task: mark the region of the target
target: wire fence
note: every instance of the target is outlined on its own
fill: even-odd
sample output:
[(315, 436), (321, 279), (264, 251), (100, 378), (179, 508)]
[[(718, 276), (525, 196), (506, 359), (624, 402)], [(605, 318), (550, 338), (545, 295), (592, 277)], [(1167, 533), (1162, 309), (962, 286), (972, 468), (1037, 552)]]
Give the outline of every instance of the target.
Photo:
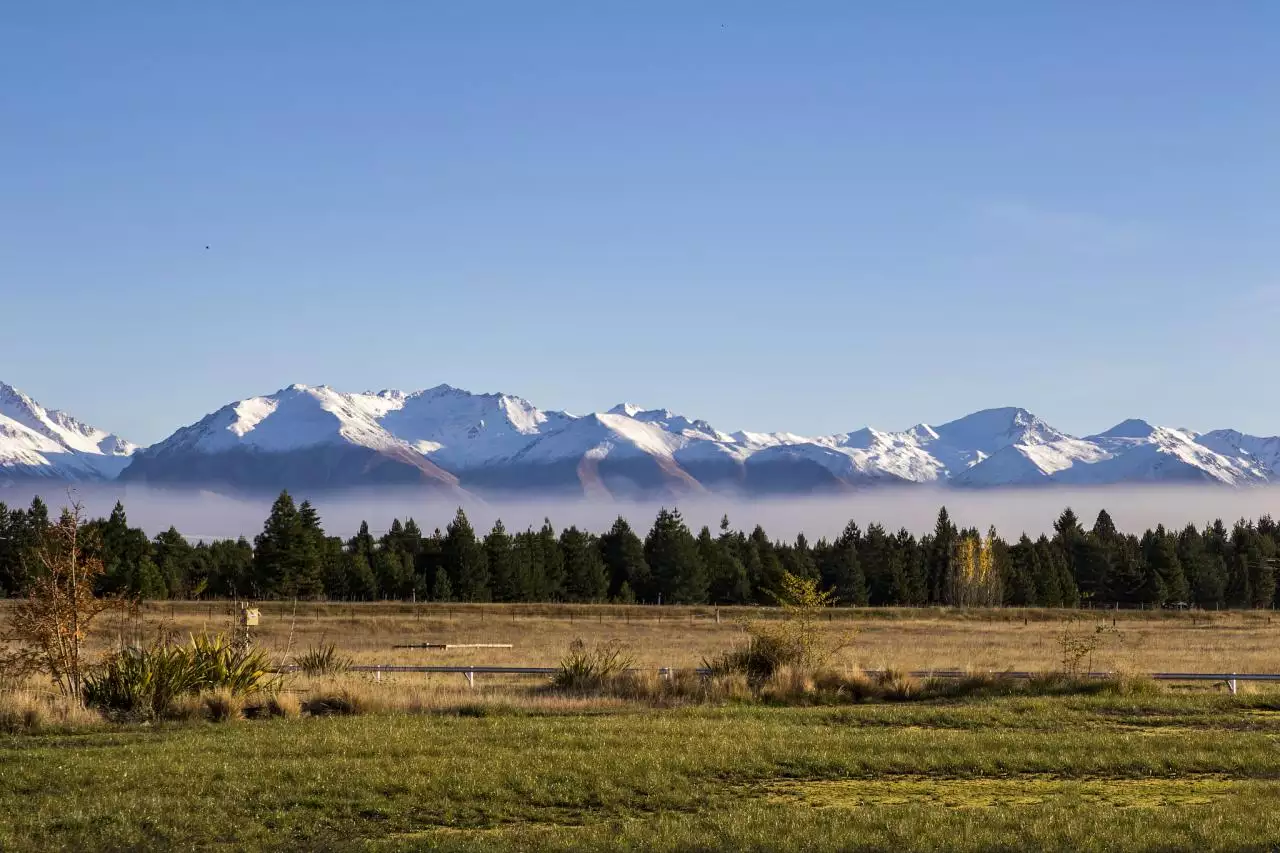
[[(462, 674), (473, 687), (476, 674), (499, 675), (550, 676), (560, 671), (560, 667), (533, 667), (477, 665), (399, 665), (364, 664), (348, 666), (348, 671), (374, 673), (377, 680), (385, 673)], [(1240, 681), (1269, 682), (1280, 682), (1280, 673), (1209, 673), (1157, 672), (1138, 675), (1158, 681), (1212, 682), (1225, 684), (1232, 694), (1236, 694)], [(917, 679), (938, 678), (948, 679), (985, 675), (1001, 678), (1024, 680), (1040, 677), (1045, 673), (1026, 671), (977, 671), (960, 669), (912, 670), (909, 675)], [(679, 669), (672, 667), (662, 667), (654, 669), (631, 668), (632, 672), (656, 672), (662, 677), (670, 677)], [(1103, 679), (1117, 677), (1115, 672), (1102, 671), (1081, 673), (1078, 677), (1090, 679)], [(277, 672), (296, 672), (302, 669), (296, 665), (286, 665), (277, 668)], [(712, 672), (702, 666), (691, 670), (704, 678)], [(862, 670), (866, 677), (873, 678), (883, 673), (883, 670)]]

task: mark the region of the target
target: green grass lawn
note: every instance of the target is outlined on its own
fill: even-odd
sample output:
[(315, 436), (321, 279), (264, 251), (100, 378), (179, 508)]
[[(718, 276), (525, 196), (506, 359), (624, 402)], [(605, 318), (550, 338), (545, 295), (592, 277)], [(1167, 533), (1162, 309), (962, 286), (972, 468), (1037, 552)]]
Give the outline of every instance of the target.
[(982, 701), (791, 708), (749, 706), (538, 715), (516, 709), (462, 715), (338, 717), (97, 730), (80, 734), (16, 735), (0, 738), (0, 850), (194, 849), (403, 851), (420, 849), (601, 850), (939, 850), (1271, 850), (1280, 845), (1280, 710), (1266, 696), (1158, 695), (990, 699)]

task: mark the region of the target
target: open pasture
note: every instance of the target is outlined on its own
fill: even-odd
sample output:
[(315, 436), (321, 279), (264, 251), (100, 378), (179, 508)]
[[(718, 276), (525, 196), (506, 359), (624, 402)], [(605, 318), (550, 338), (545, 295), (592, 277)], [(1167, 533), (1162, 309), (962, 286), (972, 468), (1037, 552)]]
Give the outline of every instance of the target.
[[(271, 602), (258, 604), (262, 618), (253, 638), (280, 660), (316, 644), (331, 643), (358, 664), (555, 666), (576, 637), (590, 643), (619, 639), (639, 666), (689, 668), (745, 640), (742, 620), (780, 618), (774, 608), (649, 607), (639, 606)], [(829, 609), (818, 624), (826, 642), (846, 644), (830, 662), (836, 667), (1050, 671), (1063, 667), (1062, 631), (1087, 634), (1099, 625), (1106, 628), (1093, 655), (1092, 668), (1133, 673), (1163, 671), (1280, 672), (1280, 615), (1270, 611), (1179, 612), (1171, 611), (1085, 611), (1041, 609)], [(151, 639), (162, 629), (179, 635), (232, 629), (232, 608), (229, 602), (147, 603), (135, 619), (104, 619), (97, 627), (94, 644), (104, 650), (121, 636)], [(512, 649), (398, 649), (394, 646), (428, 643), (511, 643)]]
[(1144, 693), (824, 707), (774, 707), (735, 704), (676, 708), (469, 705), (441, 711), (213, 724), (178, 724), (0, 738), (0, 849), (9, 850), (564, 850), (1270, 850), (1279, 840), (1280, 714), (1266, 695)]

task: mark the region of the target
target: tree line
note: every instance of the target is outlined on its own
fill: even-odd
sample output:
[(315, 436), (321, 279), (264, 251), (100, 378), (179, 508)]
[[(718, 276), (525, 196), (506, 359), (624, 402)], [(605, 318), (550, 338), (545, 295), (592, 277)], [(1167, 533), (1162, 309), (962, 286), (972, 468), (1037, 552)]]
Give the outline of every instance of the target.
[[(772, 539), (760, 525), (746, 533), (723, 518), (718, 529), (691, 530), (677, 509), (662, 509), (643, 538), (622, 516), (599, 535), (573, 526), (557, 531), (548, 519), (540, 528), (511, 532), (499, 521), (483, 536), (475, 531), (462, 508), (444, 530), (425, 534), (413, 520), (394, 520), (385, 534), (375, 538), (365, 522), (349, 540), (327, 535), (314, 505), (282, 492), (256, 538), (191, 543), (173, 527), (153, 537), (129, 525), (124, 506), (118, 502), (108, 518), (84, 522), (84, 540), (105, 566), (96, 591), (144, 599), (223, 597), (446, 601), (772, 604), (785, 572), (818, 581), (845, 606), (1196, 606), (1207, 609), (1272, 607), (1277, 597), (1276, 557), (1280, 549), (1280, 527), (1268, 516), (1227, 526), (1220, 520), (1175, 531), (1161, 525), (1137, 535), (1119, 531), (1103, 509), (1088, 529), (1069, 507), (1055, 521), (1052, 535), (1004, 540), (994, 529), (958, 528), (943, 507), (932, 532), (919, 538), (907, 530), (850, 521), (838, 537), (810, 542), (803, 533), (788, 541)], [(10, 509), (0, 502), (0, 595), (21, 595), (40, 570), (34, 550), (50, 530), (49, 508), (37, 497), (27, 509)]]

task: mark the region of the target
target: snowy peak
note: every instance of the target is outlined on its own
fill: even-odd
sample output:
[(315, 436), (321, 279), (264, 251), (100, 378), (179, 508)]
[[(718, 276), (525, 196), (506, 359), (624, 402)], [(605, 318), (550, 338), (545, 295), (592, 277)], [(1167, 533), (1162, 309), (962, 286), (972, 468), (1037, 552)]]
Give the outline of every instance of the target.
[(1280, 437), (1257, 437), (1224, 428), (1203, 434), (1130, 419), (1087, 438), (1073, 438), (1021, 407), (989, 408), (937, 426), (921, 423), (897, 433), (870, 426), (826, 436), (719, 430), (705, 420), (625, 402), (603, 412), (579, 416), (540, 408), (522, 397), (499, 393), (478, 394), (444, 384), (417, 391), (383, 390), (349, 394), (324, 385), (291, 384), (272, 393), (231, 402), (146, 450), (38, 403), (10, 386), (0, 384), (0, 481), (33, 476), (75, 479), (114, 477), (161, 482), (263, 488), (299, 485), (331, 488), (392, 483), (427, 483), (450, 490), (504, 491), (550, 489), (594, 495), (684, 494), (708, 489), (763, 494), (844, 490), (885, 483), (935, 483), (962, 488), (1136, 482), (1212, 482), (1236, 486), (1280, 481)]
[(933, 432), (942, 440), (954, 446), (972, 449), (987, 455), (1010, 445), (1032, 445), (1049, 443), (1072, 437), (1055, 429), (1023, 408), (1006, 407), (983, 410), (937, 427)]
[(0, 482), (35, 477), (68, 480), (112, 479), (123, 470), (136, 446), (119, 437), (82, 423), (64, 412), (47, 409), (27, 395), (10, 385), (0, 382)]
[(1156, 428), (1143, 419), (1128, 419), (1099, 434), (1095, 438), (1147, 439), (1156, 432)]

